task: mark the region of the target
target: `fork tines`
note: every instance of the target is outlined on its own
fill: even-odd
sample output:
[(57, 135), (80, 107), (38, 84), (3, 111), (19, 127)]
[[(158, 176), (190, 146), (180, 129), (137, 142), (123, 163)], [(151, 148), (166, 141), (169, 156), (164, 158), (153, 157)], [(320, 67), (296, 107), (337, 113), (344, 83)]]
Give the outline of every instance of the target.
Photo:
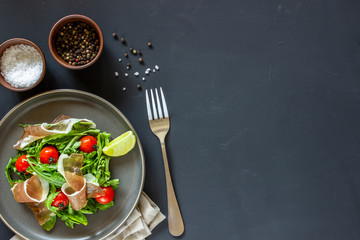
[[(155, 93), (156, 103), (155, 103), (153, 91), (154, 90), (150, 89), (151, 100), (152, 110), (151, 110), (149, 97), (148, 92), (148, 90), (146, 90), (146, 101), (148, 117), (149, 121), (158, 119), (167, 118), (169, 117), (166, 103), (164, 95), (161, 86), (160, 88), (161, 102), (160, 104), (159, 96), (157, 88), (155, 88)], [(162, 108), (161, 106), (162, 104)]]

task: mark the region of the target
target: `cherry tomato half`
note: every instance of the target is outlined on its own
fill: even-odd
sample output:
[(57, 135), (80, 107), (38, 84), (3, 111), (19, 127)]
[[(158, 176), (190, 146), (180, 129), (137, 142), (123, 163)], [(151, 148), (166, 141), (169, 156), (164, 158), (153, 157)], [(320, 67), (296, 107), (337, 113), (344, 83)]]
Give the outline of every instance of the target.
[(54, 199), (51, 205), (51, 206), (58, 207), (60, 211), (61, 210), (64, 209), (69, 203), (69, 201), (66, 195), (59, 189), (58, 188), (57, 192), (60, 192)]
[(17, 170), (17, 171), (25, 173), (29, 173), (25, 170), (29, 167), (29, 163), (28, 163), (26, 155), (21, 155), (16, 161), (15, 166)]
[(40, 153), (40, 162), (44, 164), (46, 164), (57, 163), (59, 155), (58, 150), (53, 146), (48, 146), (44, 148), (43, 148)]
[(88, 135), (83, 137), (82, 137), (80, 141), (81, 141), (80, 149), (82, 152), (89, 153), (95, 150), (96, 150), (97, 146), (97, 139), (94, 137), (90, 135)]
[(114, 197), (114, 191), (112, 187), (110, 186), (106, 186), (108, 187), (101, 187), (103, 191), (103, 192), (100, 196), (95, 198), (95, 200), (101, 204), (106, 204), (110, 203), (113, 199)]

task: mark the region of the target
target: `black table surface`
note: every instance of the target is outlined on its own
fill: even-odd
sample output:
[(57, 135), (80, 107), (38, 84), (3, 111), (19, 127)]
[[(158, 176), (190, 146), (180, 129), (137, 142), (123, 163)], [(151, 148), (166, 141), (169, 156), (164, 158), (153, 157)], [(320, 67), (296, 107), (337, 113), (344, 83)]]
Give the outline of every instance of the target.
[[(165, 93), (171, 117), (171, 128), (167, 138), (167, 148), (173, 182), (185, 223), (185, 233), (178, 239), (275, 239), (360, 239), (360, 13), (360, 2), (355, 0), (334, 1), (276, 0), (176, 1), (156, 0), (120, 1), (116, 0), (98, 1), (23, 1), (0, 1), (0, 42), (16, 37), (22, 37), (33, 41), (42, 49), (47, 61), (46, 75), (42, 83), (30, 91), (18, 93), (0, 87), (1, 118), (17, 103), (42, 92), (55, 89), (77, 89), (93, 93), (108, 100), (124, 113), (135, 128), (142, 142), (146, 159), (146, 175), (144, 190), (167, 216), (165, 179), (160, 145), (148, 126), (145, 103), (145, 90), (161, 86)], [(103, 31), (105, 46), (100, 60), (88, 69), (77, 71), (65, 69), (54, 60), (48, 48), (48, 35), (53, 24), (63, 16), (74, 13), (83, 14), (93, 19)], [(148, 239), (172, 239), (165, 220), (156, 228)], [(126, 60), (123, 56), (130, 46), (143, 51), (144, 65), (139, 65), (134, 56)], [(0, 222), (0, 239), (9, 239), (14, 234)], [(142, 81), (146, 67), (154, 68), (157, 64), (161, 70), (151, 74)], [(128, 43), (126, 47), (112, 37), (113, 32), (125, 37)], [(132, 63), (133, 69), (126, 70), (127, 60)], [(147, 40), (153, 43), (153, 50), (146, 47)], [(138, 78), (132, 74), (136, 71), (141, 72)], [(127, 79), (123, 74), (127, 72), (131, 75)], [(139, 83), (143, 90), (136, 89)]]

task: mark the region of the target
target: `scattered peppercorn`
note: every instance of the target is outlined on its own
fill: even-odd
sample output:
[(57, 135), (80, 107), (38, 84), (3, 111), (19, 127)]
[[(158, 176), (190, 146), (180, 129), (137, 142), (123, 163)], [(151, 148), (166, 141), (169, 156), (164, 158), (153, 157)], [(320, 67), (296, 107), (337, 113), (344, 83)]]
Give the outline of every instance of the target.
[(137, 54), (137, 51), (135, 49), (131, 52), (135, 55)]
[(139, 50), (138, 49), (138, 53), (141, 57), (142, 56), (142, 52)]
[(127, 57), (128, 57), (128, 53), (125, 53), (124, 56)]
[(150, 41), (147, 43), (148, 47), (152, 48), (152, 43)]
[(138, 84), (137, 87), (140, 91), (142, 89), (140, 84)]
[(141, 58), (140, 58), (137, 60), (141, 63), (143, 63), (143, 59)]
[(112, 34), (113, 38), (118, 39), (118, 36), (115, 32)]
[(128, 61), (127, 66), (128, 67), (129, 67), (130, 69), (131, 65)]
[(133, 48), (130, 48), (129, 51), (132, 52), (133, 50)]
[(87, 64), (95, 58), (99, 50), (99, 38), (95, 30), (91, 26), (86, 23), (82, 22), (69, 22), (62, 27), (56, 34), (55, 43), (56, 50), (58, 54), (63, 60), (71, 65), (76, 66)]
[(119, 40), (123, 43), (125, 43), (126, 42), (124, 37), (123, 37)]

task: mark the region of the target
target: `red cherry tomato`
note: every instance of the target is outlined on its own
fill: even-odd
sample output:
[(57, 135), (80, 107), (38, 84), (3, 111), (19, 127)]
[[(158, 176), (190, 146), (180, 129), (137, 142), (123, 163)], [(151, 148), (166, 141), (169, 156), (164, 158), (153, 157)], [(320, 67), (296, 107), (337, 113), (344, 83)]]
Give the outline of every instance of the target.
[(51, 206), (58, 207), (60, 211), (61, 210), (64, 209), (69, 203), (69, 201), (66, 195), (59, 189), (58, 188), (57, 192), (60, 192), (54, 199), (51, 205)]
[(103, 191), (103, 192), (100, 196), (95, 198), (95, 200), (101, 204), (106, 204), (110, 203), (113, 199), (114, 197), (114, 191), (112, 187), (110, 186), (106, 186), (108, 187), (101, 187)]
[(26, 155), (23, 155), (19, 157), (18, 158), (16, 161), (15, 166), (17, 170), (17, 171), (27, 173), (29, 173), (25, 170), (29, 167), (29, 163), (28, 163)]
[(88, 135), (83, 137), (82, 137), (80, 141), (81, 141), (80, 149), (82, 152), (89, 153), (95, 150), (96, 150), (97, 146), (97, 139), (95, 137)]
[(58, 150), (53, 146), (48, 146), (44, 148), (43, 148), (40, 153), (40, 162), (44, 164), (46, 164), (57, 163), (59, 156)]

